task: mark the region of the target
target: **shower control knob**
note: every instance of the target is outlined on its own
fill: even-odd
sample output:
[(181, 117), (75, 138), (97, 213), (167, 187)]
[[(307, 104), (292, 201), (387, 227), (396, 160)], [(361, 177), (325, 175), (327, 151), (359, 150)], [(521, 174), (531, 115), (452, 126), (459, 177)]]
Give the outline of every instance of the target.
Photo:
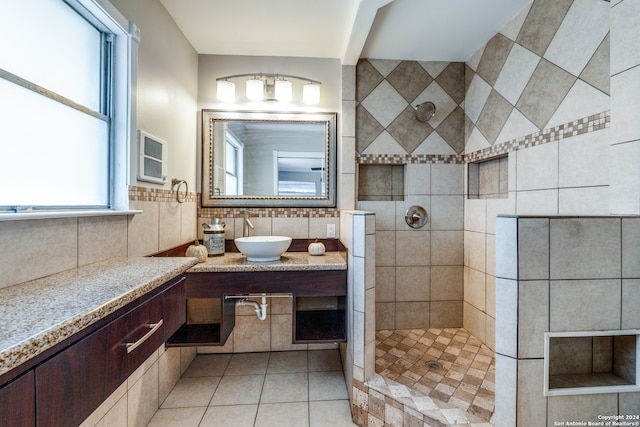
[(425, 209), (420, 206), (412, 206), (405, 212), (405, 221), (410, 227), (415, 228), (420, 228), (424, 226), (428, 220), (428, 215)]

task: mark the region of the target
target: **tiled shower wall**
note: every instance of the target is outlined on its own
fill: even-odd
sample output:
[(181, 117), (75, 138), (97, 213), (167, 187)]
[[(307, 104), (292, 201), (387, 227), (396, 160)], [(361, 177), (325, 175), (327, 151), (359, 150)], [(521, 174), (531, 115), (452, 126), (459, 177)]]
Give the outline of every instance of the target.
[[(463, 170), (462, 155), (464, 137), (463, 133), (464, 63), (375, 60), (360, 60), (356, 68), (356, 159), (360, 167), (358, 187), (370, 193), (359, 199), (358, 209), (376, 213), (376, 329), (400, 329), (462, 326), (463, 272)], [(371, 165), (376, 166), (393, 165), (404, 174), (404, 187), (389, 194), (374, 194), (380, 186), (376, 177), (375, 168), (365, 171)], [(412, 205), (424, 206), (430, 218), (423, 228), (413, 229), (404, 222), (405, 211)], [(436, 116), (427, 123), (416, 121), (414, 106), (429, 100), (436, 105)]]
[[(515, 426), (538, 427), (557, 425), (563, 421), (596, 422), (604, 413), (627, 415), (640, 414), (640, 392), (617, 393), (613, 392), (604, 393), (545, 397), (543, 393), (544, 363), (544, 332), (556, 332), (636, 330), (640, 328), (640, 248), (637, 243), (640, 238), (640, 217), (550, 217), (500, 216), (497, 220), (497, 267), (498, 320), (496, 324), (496, 396), (495, 426), (500, 427)], [(575, 347), (569, 354), (573, 368), (588, 353)], [(609, 352), (620, 356), (621, 349), (615, 346)]]
[(600, 0), (536, 0), (511, 21), (466, 63), (465, 132), (465, 161), (470, 162), (508, 155), (508, 199), (465, 199), (464, 234), (464, 327), (494, 349), (495, 336), (495, 223), (497, 214), (552, 215), (605, 215), (609, 213), (609, 172), (608, 155), (610, 134), (609, 15), (610, 3)]

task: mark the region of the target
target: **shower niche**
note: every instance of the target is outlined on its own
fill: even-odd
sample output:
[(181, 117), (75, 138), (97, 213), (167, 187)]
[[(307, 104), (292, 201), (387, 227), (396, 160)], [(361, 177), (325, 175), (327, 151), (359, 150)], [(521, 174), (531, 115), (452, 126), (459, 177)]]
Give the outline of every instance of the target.
[(545, 332), (544, 379), (544, 392), (546, 396), (632, 392), (640, 391), (640, 373), (638, 369), (640, 350), (640, 330), (618, 330), (612, 331), (564, 332)]
[(358, 201), (404, 201), (404, 181), (405, 169), (404, 165), (378, 164), (359, 164), (358, 189)]
[(496, 158), (488, 160), (468, 164), (468, 199), (493, 199), (508, 198), (508, 156)]

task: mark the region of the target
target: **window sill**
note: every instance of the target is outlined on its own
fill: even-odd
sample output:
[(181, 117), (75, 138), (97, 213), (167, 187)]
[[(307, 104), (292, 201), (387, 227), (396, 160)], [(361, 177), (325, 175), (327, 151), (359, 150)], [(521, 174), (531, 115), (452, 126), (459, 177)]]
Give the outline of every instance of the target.
[(143, 213), (141, 210), (79, 210), (77, 211), (44, 211), (36, 212), (4, 213), (0, 213), (0, 222), (6, 221), (40, 219), (70, 218), (77, 217), (88, 217), (109, 216), (132, 215)]

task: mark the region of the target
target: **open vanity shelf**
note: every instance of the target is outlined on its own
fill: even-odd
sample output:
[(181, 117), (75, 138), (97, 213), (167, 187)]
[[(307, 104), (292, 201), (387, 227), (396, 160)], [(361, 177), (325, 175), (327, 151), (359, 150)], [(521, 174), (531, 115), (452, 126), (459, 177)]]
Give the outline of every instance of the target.
[[(258, 267), (240, 271), (201, 271), (207, 267), (200, 267), (186, 273), (186, 299), (206, 299), (212, 301), (219, 311), (219, 323), (185, 323), (168, 341), (166, 346), (223, 346), (235, 327), (236, 300), (228, 296), (252, 295), (251, 299), (256, 300), (255, 295), (266, 294), (288, 295), (292, 297), (293, 314), (292, 343), (313, 343), (346, 342), (346, 311), (347, 273), (346, 269), (306, 269), (290, 271), (271, 271), (267, 269), (263, 271)], [(298, 242), (294, 241), (291, 248), (306, 250), (307, 241)], [(339, 242), (335, 239), (332, 244), (327, 244), (327, 249), (338, 249)]]

